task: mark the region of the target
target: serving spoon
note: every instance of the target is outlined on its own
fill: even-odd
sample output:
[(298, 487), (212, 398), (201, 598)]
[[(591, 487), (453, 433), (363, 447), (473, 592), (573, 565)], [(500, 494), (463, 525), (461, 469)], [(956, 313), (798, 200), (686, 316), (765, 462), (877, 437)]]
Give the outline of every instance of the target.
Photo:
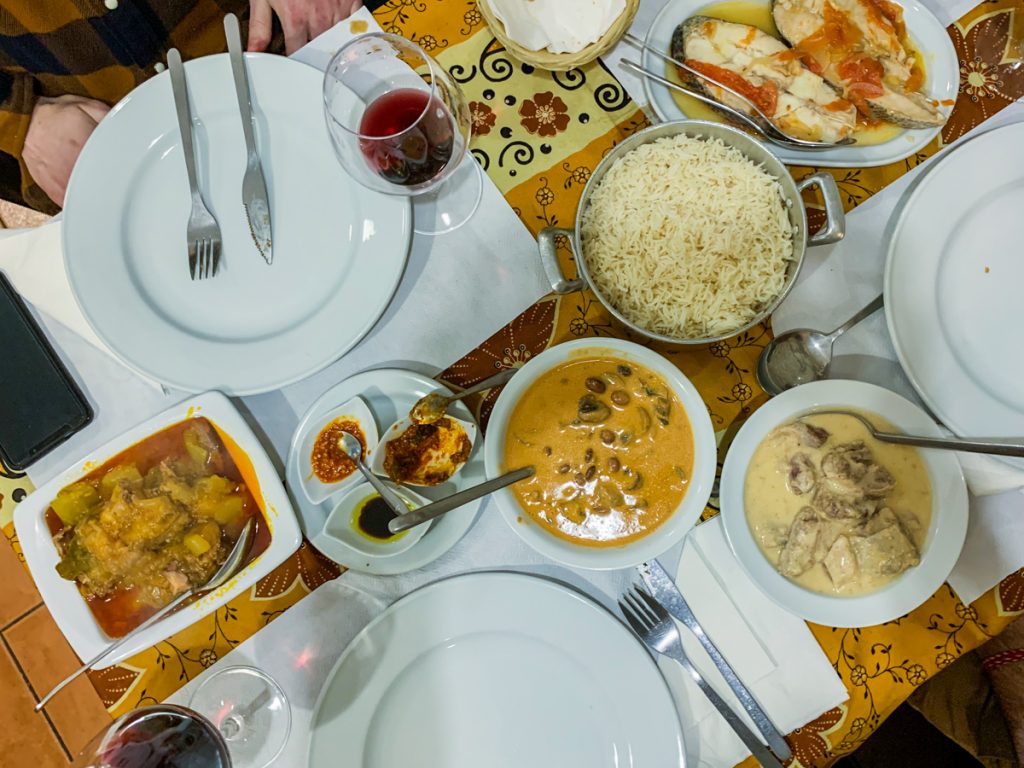
[(215, 590), (233, 578), (241, 568), (245, 557), (248, 553), (254, 536), (255, 528), (254, 520), (250, 518), (223, 564), (205, 584), (188, 589), (154, 614), (133, 630), (117, 640), (55, 686), (33, 709), (38, 712), (60, 691), (86, 671), (93, 667), (110, 654), (162, 619), (175, 611), (191, 598)]
[(871, 302), (838, 328), (827, 334), (811, 329), (794, 329), (775, 338), (764, 348), (757, 362), (756, 377), (762, 388), (771, 395), (776, 395), (795, 386), (824, 378), (832, 360), (834, 342), (845, 332), (881, 308), (884, 302), (883, 295), (879, 295)]
[(518, 370), (517, 367), (503, 370), (471, 387), (456, 394), (448, 396), (435, 392), (426, 395), (418, 400), (410, 411), (410, 420), (418, 424), (427, 424), (435, 422), (444, 416), (451, 404), (466, 397), (507, 383)]
[(867, 418), (855, 412), (839, 409), (814, 410), (808, 417), (825, 414), (832, 414), (853, 417), (863, 424), (873, 438), (883, 442), (921, 447), (1016, 457), (1024, 457), (1024, 438), (980, 438), (969, 440), (952, 437), (917, 436), (878, 430)]

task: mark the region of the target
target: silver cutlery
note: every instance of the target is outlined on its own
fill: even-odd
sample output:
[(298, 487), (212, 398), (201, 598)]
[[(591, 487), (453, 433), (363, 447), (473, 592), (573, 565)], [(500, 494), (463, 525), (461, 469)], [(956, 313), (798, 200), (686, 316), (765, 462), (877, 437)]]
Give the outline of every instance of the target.
[(772, 128), (770, 123), (759, 116), (752, 116), (692, 89), (671, 81), (631, 60), (621, 59), (620, 65), (643, 77), (647, 78), (668, 88), (692, 97), (727, 114), (736, 121), (756, 132), (763, 139), (781, 147), (809, 152), (826, 151), (851, 142), (846, 140), (835, 144), (826, 144), (782, 137), (782, 133)]
[(986, 438), (964, 439), (956, 437), (938, 437), (909, 435), (878, 430), (867, 418), (855, 412), (841, 409), (822, 409), (811, 412), (808, 416), (823, 414), (834, 414), (852, 417), (861, 422), (875, 439), (883, 442), (929, 448), (961, 451), (975, 453), (1020, 457), (1024, 457), (1024, 438)]
[(176, 610), (191, 598), (217, 589), (234, 577), (241, 568), (245, 557), (248, 553), (255, 533), (255, 522), (250, 519), (222, 565), (205, 584), (188, 589), (154, 614), (133, 630), (117, 640), (55, 686), (35, 707), (35, 711), (39, 711), (59, 692), (84, 672), (92, 668), (103, 659), (153, 625)]
[(702, 677), (685, 654), (678, 629), (671, 617), (660, 604), (638, 587), (634, 586), (619, 599), (618, 604), (629, 625), (647, 646), (656, 652), (678, 662), (723, 717), (760, 764), (766, 768), (782, 768), (782, 764), (746, 725), (742, 720)]
[(448, 396), (437, 393), (430, 393), (419, 399), (410, 412), (410, 419), (416, 423), (431, 423), (443, 417), (449, 407), (452, 403), (479, 392), (503, 385), (509, 381), (519, 369), (511, 368), (502, 371), (456, 394)]
[(637, 566), (637, 570), (654, 599), (670, 614), (684, 624), (697, 638), (772, 750), (782, 761), (791, 758), (791, 751), (783, 736), (773, 724), (750, 690), (743, 684), (731, 666), (704, 631), (673, 579), (656, 559)]
[(404, 516), (410, 511), (404, 501), (370, 470), (362, 459), (363, 447), (359, 440), (351, 434), (343, 432), (339, 444), (349, 458), (353, 461), (360, 472), (388, 506), (396, 518)]
[(397, 516), (388, 523), (389, 532), (396, 534), (431, 520), (463, 505), (531, 476), (536, 472), (532, 466), (511, 471), (495, 478), (462, 490), (442, 499)]
[(187, 229), (187, 247), (189, 271), (193, 280), (215, 276), (219, 265), (221, 250), (221, 233), (217, 222), (204, 201), (198, 186), (195, 162), (195, 152), (193, 143), (192, 120), (184, 69), (179, 51), (173, 47), (168, 53), (168, 66), (181, 138), (192, 202), (192, 207)]
[[(627, 32), (624, 36), (625, 40), (684, 71), (723, 90), (744, 103), (763, 121), (765, 131), (798, 148), (813, 150), (828, 149), (855, 143), (855, 139), (847, 138), (833, 143), (809, 141), (792, 136), (781, 129), (752, 101), (732, 88), (692, 68), (685, 63), (647, 44), (635, 35)], [(712, 98), (708, 105), (733, 109)], [(688, 95), (694, 96), (693, 92), (687, 91)]]
[(238, 18), (230, 12), (224, 19), (224, 25), (247, 153), (247, 164), (242, 185), (242, 199), (254, 243), (268, 265), (273, 262), (271, 215), (266, 184), (260, 158), (256, 146), (253, 128), (253, 119), (250, 88), (242, 50)]
[(772, 396), (796, 386), (825, 378), (833, 356), (833, 345), (841, 335), (881, 308), (884, 301), (883, 296), (879, 295), (840, 327), (827, 334), (812, 329), (794, 329), (775, 338), (766, 346), (759, 357), (756, 368), (756, 377), (762, 388)]

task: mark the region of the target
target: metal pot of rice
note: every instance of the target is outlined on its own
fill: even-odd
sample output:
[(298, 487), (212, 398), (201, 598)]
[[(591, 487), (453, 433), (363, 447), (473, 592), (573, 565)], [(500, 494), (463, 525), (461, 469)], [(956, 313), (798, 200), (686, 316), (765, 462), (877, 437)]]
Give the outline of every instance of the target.
[[(539, 236), (540, 258), (553, 290), (561, 294), (589, 287), (603, 304), (623, 325), (650, 339), (678, 344), (705, 344), (725, 339), (750, 328), (768, 317), (786, 296), (799, 273), (807, 247), (835, 243), (845, 235), (845, 221), (839, 191), (831, 175), (819, 172), (795, 183), (782, 162), (760, 142), (730, 126), (702, 121), (677, 121), (652, 126), (626, 139), (602, 160), (590, 177), (579, 203), (574, 230), (547, 227)], [(801, 190), (816, 185), (825, 199), (826, 226), (809, 236)], [(556, 251), (556, 239), (565, 236), (576, 258), (578, 277), (572, 280), (563, 273)]]

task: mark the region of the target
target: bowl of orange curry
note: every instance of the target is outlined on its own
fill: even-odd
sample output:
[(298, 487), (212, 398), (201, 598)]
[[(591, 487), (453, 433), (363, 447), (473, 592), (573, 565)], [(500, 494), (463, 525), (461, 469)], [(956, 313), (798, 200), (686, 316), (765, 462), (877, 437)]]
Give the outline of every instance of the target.
[(673, 363), (643, 346), (615, 339), (582, 339), (554, 346), (533, 359), (505, 386), (492, 411), (484, 451), (488, 478), (525, 466), (533, 466), (536, 474), (494, 494), (501, 512), (516, 533), (540, 553), (569, 566), (599, 570), (631, 567), (661, 554), (682, 539), (698, 519), (710, 495), (716, 468), (716, 443), (708, 411), (694, 386)]

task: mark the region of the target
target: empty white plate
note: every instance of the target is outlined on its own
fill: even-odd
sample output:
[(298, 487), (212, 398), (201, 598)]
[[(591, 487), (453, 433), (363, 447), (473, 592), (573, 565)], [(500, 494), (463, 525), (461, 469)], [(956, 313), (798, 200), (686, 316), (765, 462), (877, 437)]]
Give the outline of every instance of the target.
[(69, 185), (63, 234), (65, 261), (71, 285), (86, 318), (106, 344), (131, 366), (168, 385), (187, 390), (218, 389), (235, 395), (273, 390), (318, 371), (355, 345), (383, 313), (402, 277), (412, 232), (409, 200), (369, 191), (350, 179), (337, 162), (326, 131), (321, 102), (322, 73), (312, 67), (278, 56), (249, 54), (246, 58), (253, 96), (257, 143), (266, 177), (272, 213), (274, 263), (268, 266), (254, 247), (241, 199), (241, 184), (246, 161), (242, 127), (227, 53), (193, 60), (185, 64), (197, 149), (199, 186), (221, 229), (224, 252), (215, 278), (193, 281), (188, 274), (186, 234), (190, 199), (169, 77), (165, 72), (143, 84), (123, 99), (97, 127), (77, 162)]
[(340, 765), (367, 768), (521, 768), (525, 766), (568, 768), (682, 768), (685, 762), (677, 713), (665, 682), (645, 647), (610, 613), (581, 594), (553, 581), (517, 573), (477, 573), (440, 581), (402, 598), (362, 631), (343, 653), (321, 692), (312, 720), (308, 768), (333, 768)]
[[(885, 276), (886, 316), (896, 352), (913, 385), (939, 419), (958, 435), (980, 437), (1024, 435), (1024, 358), (1017, 347), (1024, 332), (1024, 315), (1020, 309), (1024, 267), (1020, 254), (1024, 233), (1024, 124), (1016, 123), (980, 135), (949, 152), (920, 181), (902, 209), (891, 240)], [(1017, 466), (1024, 466), (1024, 459), (998, 457)]]

